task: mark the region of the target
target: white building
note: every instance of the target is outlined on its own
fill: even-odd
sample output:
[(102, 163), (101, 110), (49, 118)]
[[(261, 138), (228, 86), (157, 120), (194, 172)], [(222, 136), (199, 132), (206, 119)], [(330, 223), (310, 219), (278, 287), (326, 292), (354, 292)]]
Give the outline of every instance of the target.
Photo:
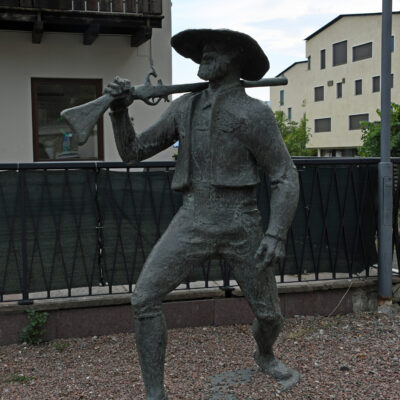
[[(131, 80), (134, 85), (141, 84), (150, 70), (150, 39), (155, 68), (165, 84), (171, 84), (171, 2), (167, 0), (146, 1), (118, 0), (0, 0), (0, 52), (1, 56), (0, 71), (1, 75), (0, 108), (0, 162), (15, 162), (85, 160), (120, 161), (114, 141), (110, 120), (106, 114), (85, 145), (79, 147), (75, 137), (59, 116), (61, 110), (90, 100), (101, 95), (103, 88), (117, 75)], [(133, 105), (132, 114), (135, 118), (135, 126), (139, 132), (154, 122), (167, 107), (164, 102), (153, 108), (139, 101)], [(172, 160), (172, 148), (161, 154), (157, 159)]]
[[(381, 35), (381, 13), (363, 14), (340, 15), (336, 18), (306, 38), (306, 60), (294, 63), (279, 75), (285, 75), (290, 83), (284, 87), (271, 87), (271, 107), (274, 111), (281, 110), (291, 119), (298, 121), (306, 114), (310, 131), (312, 135), (307, 147), (317, 149), (320, 156), (351, 156), (356, 154), (357, 147), (361, 145), (361, 136), (360, 121), (372, 121), (379, 120), (376, 110), (380, 107)], [(400, 13), (396, 12), (393, 16), (392, 33), (392, 102), (400, 103), (400, 85), (398, 72), (400, 65)]]

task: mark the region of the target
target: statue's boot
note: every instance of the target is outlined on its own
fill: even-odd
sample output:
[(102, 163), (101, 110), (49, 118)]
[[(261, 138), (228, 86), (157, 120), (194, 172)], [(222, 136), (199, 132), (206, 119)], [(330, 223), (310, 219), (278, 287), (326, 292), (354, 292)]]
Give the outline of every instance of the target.
[(135, 326), (136, 342), (146, 394), (146, 400), (167, 400), (164, 387), (164, 369), (165, 355), (167, 340), (167, 329), (163, 314), (148, 318), (141, 318), (135, 319)]
[(261, 323), (255, 318), (253, 325), (253, 335), (257, 343), (257, 350), (255, 356), (255, 361), (261, 370), (279, 381), (282, 387), (282, 390), (287, 390), (293, 387), (300, 379), (300, 375), (298, 371), (288, 367), (274, 356), (272, 348), (275, 341), (279, 334), (281, 325), (280, 320), (274, 321), (271, 320), (266, 323)]

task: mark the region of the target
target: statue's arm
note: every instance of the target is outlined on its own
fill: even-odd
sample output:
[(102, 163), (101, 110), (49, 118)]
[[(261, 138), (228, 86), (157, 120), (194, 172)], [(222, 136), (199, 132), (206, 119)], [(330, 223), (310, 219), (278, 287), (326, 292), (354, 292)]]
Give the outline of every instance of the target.
[(270, 216), (269, 223), (263, 240), (257, 253), (258, 256), (263, 258), (264, 264), (270, 265), (284, 257), (286, 236), (295, 214), (297, 208), (299, 193), (299, 183), (297, 170), (288, 152), (281, 135), (272, 111), (268, 108), (264, 107), (259, 119), (255, 124), (251, 140), (252, 146), (252, 152), (256, 159), (258, 165), (262, 168), (269, 178), (271, 186), (270, 209)]
[(109, 108), (111, 109), (110, 116), (112, 123), (115, 140), (118, 151), (123, 161), (134, 164), (150, 157), (169, 147), (178, 140), (178, 134), (175, 121), (175, 110), (178, 106), (177, 102), (172, 103), (170, 107), (164, 112), (159, 120), (139, 135), (135, 131), (135, 129), (128, 112), (128, 107), (132, 102), (132, 98), (129, 94), (130, 82), (117, 77), (105, 88), (104, 92), (112, 95), (116, 98)]
[(131, 120), (127, 109), (111, 111), (110, 115), (112, 123), (116, 145), (122, 160), (128, 163), (136, 163), (152, 156), (169, 147), (178, 140), (178, 135), (176, 129), (173, 112), (170, 107), (161, 117), (157, 122), (144, 131), (139, 135), (136, 134), (133, 123)]

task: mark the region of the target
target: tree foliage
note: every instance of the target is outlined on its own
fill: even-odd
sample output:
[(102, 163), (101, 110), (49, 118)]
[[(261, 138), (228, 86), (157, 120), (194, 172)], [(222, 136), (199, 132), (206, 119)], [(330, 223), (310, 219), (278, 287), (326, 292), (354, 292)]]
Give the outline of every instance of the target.
[[(380, 157), (380, 145), (381, 123), (380, 121), (376, 121), (372, 122), (361, 122), (362, 134), (361, 139), (363, 143), (361, 147), (358, 148), (358, 153), (360, 156), (371, 157)], [(397, 157), (400, 156), (400, 105), (392, 102), (391, 107), (391, 156)], [(382, 114), (378, 108), (377, 113), (380, 119)]]
[(306, 146), (310, 138), (310, 131), (307, 127), (307, 119), (305, 113), (300, 122), (290, 121), (282, 111), (275, 111), (275, 117), (284, 141), (290, 154), (293, 156), (316, 156), (316, 149), (307, 149)]

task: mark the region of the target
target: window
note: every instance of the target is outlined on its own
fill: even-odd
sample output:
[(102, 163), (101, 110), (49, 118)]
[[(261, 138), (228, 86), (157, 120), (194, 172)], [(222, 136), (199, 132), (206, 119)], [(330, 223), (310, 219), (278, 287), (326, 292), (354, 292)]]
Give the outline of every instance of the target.
[(70, 127), (60, 117), (60, 112), (64, 109), (88, 102), (100, 96), (102, 92), (102, 79), (77, 79), (31, 78), (32, 94), (33, 131), (34, 151), (34, 161), (46, 161), (57, 160), (64, 161), (81, 159), (82, 160), (94, 160), (103, 159), (103, 127), (101, 118), (85, 143), (80, 145), (76, 134), (72, 132)]
[(361, 128), (361, 122), (365, 121), (368, 122), (369, 120), (369, 115), (368, 113), (366, 114), (349, 115), (349, 129), (352, 130), (360, 130)]
[(391, 36), (391, 52), (394, 52), (394, 36)]
[(324, 49), (320, 51), (320, 69), (325, 69), (326, 67), (326, 50)]
[(315, 119), (314, 122), (314, 130), (316, 133), (321, 132), (330, 132), (331, 130), (331, 118), (322, 118), (320, 119)]
[(319, 101), (323, 101), (324, 99), (324, 87), (322, 86), (318, 87), (315, 87), (314, 90), (314, 100), (315, 102)]
[(379, 92), (380, 90), (380, 76), (376, 76), (372, 78), (372, 92)]
[(280, 90), (280, 104), (281, 106), (284, 105), (284, 90)]
[(292, 107), (288, 108), (288, 120), (291, 121), (292, 119), (292, 108), (290, 108)]
[(372, 42), (368, 42), (370, 43), (363, 44), (352, 48), (353, 53), (352, 54), (352, 60), (353, 62), (369, 58), (373, 57), (372, 56)]
[(336, 85), (336, 97), (338, 98), (342, 98), (342, 90), (343, 86), (342, 82), (338, 82)]
[(360, 80), (355, 80), (355, 95), (361, 95), (362, 93), (362, 79), (358, 79)]
[(333, 66), (337, 66), (339, 65), (346, 64), (347, 62), (347, 41), (343, 41), (332, 45), (334, 46), (333, 47)]
[(308, 56), (307, 59), (307, 69), (310, 70), (311, 68), (311, 56)]
[(391, 77), (391, 88), (395, 87), (394, 86), (394, 75), (392, 72)]

